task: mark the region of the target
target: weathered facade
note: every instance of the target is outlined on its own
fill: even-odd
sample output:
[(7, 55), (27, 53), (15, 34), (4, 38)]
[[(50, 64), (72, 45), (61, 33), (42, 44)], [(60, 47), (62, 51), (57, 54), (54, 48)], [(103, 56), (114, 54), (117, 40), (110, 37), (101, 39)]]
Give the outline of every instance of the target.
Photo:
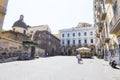
[(60, 40), (50, 33), (51, 32), (45, 31), (37, 31), (34, 35), (33, 40), (37, 42), (39, 47), (45, 50), (45, 54), (44, 52), (43, 56), (47, 56), (47, 55), (51, 56), (60, 54)]
[(5, 50), (7, 49), (10, 53), (12, 51), (13, 52), (19, 50), (21, 50), (23, 48), (22, 41), (25, 40), (29, 40), (30, 38), (28, 36), (18, 32), (15, 32), (11, 30), (7, 31), (4, 31), (1, 33), (0, 46), (1, 47)]

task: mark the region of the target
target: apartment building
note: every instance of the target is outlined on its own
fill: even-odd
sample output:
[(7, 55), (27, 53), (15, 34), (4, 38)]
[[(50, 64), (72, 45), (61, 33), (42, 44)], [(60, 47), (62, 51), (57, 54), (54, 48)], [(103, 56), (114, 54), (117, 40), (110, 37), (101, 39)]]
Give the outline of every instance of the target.
[(69, 55), (75, 55), (74, 52), (77, 48), (84, 46), (90, 48), (94, 53), (95, 49), (95, 36), (94, 38), (95, 34), (95, 30), (94, 26), (90, 25), (92, 24), (84, 23), (79, 23), (76, 27), (65, 29), (63, 29), (59, 30), (61, 43), (60, 43), (62, 48), (62, 52), (65, 53), (67, 53)]
[(115, 53), (116, 49), (120, 48), (119, 47), (118, 39), (119, 33), (119, 28), (120, 30), (119, 26), (120, 22), (119, 23), (120, 15), (118, 14), (120, 11), (119, 7), (120, 1), (118, 0), (94, 0), (93, 4), (94, 8), (94, 20), (95, 24), (94, 25), (96, 29), (96, 51), (100, 57), (105, 58), (107, 59), (106, 54), (107, 56), (109, 52), (110, 54), (108, 55), (114, 55), (116, 52)]

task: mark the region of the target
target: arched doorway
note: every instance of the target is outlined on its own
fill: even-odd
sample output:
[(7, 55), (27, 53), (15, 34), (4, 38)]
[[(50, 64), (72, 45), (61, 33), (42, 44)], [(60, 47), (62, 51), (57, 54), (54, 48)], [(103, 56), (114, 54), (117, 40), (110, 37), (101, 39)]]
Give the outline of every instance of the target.
[(94, 45), (90, 45), (89, 49), (90, 47), (90, 51), (94, 56), (96, 53), (96, 49)]

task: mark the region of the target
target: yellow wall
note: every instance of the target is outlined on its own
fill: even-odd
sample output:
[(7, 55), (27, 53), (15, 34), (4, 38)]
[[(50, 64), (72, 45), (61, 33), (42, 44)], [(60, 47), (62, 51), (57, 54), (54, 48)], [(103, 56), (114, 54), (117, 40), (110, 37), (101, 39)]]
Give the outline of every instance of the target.
[[(2, 12), (4, 12), (3, 9), (6, 9), (8, 1), (9, 0), (0, 0), (0, 32), (1, 34), (3, 23), (5, 14)], [(5, 11), (5, 13), (6, 13), (6, 12)]]

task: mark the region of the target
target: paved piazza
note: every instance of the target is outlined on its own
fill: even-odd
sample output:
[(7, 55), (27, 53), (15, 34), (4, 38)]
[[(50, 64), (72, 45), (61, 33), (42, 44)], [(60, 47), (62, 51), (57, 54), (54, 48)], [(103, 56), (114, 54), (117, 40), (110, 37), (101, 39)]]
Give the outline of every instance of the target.
[(111, 68), (108, 63), (103, 60), (97, 59), (98, 58), (90, 59), (83, 59), (83, 60), (82, 64), (78, 64), (75, 56), (56, 56), (54, 57), (40, 58), (38, 59), (26, 61), (17, 61), (5, 63), (0, 63), (0, 80), (120, 80), (120, 70)]

